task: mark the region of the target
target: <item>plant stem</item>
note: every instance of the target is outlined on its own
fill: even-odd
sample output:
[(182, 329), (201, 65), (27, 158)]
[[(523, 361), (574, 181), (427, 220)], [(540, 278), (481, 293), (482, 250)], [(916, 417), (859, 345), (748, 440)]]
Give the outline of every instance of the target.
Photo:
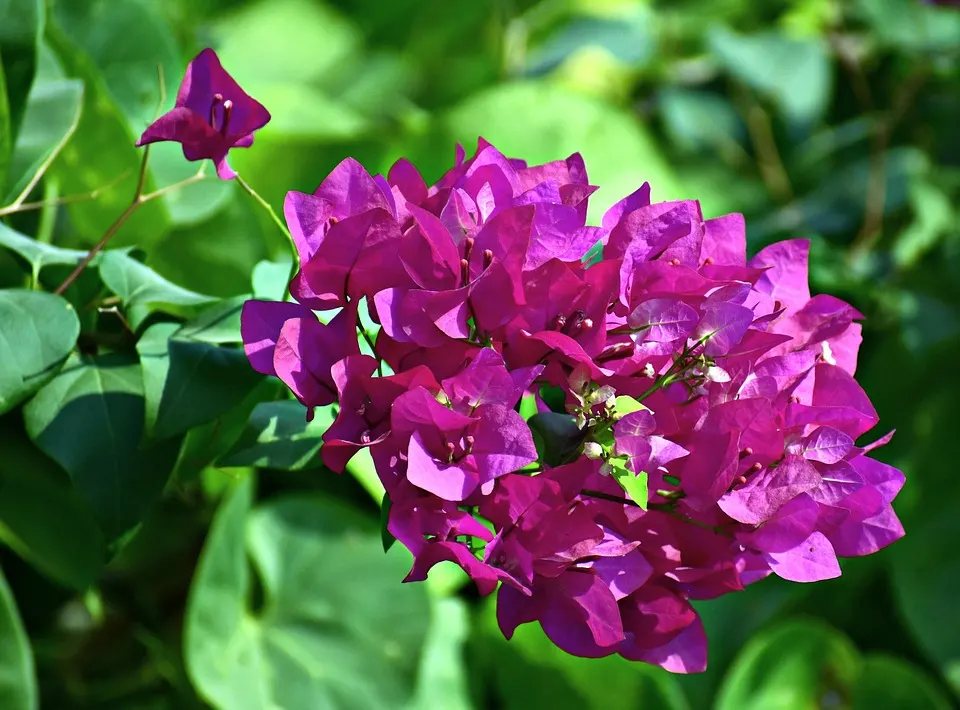
[[(660, 504), (652, 503), (647, 506), (647, 510), (661, 512), (676, 518), (682, 521), (701, 528), (710, 530), (717, 534), (730, 536), (730, 533), (717, 526), (714, 526), (688, 517), (677, 511), (674, 507), (675, 503)], [(623, 497), (590, 489), (581, 489), (580, 495), (599, 499), (634, 507), (641, 507), (635, 502)]]
[(297, 273), (299, 262), (299, 252), (296, 244), (289, 230), (284, 222), (277, 214), (271, 205), (261, 196), (238, 174), (235, 179), (242, 189), (249, 195), (264, 209), (265, 209), (280, 230), (286, 237), (291, 248), (292, 256), (292, 260), (291, 269), (288, 281), (292, 282)]
[(158, 198), (168, 193), (199, 181), (205, 178), (203, 166), (192, 176), (173, 184), (146, 194), (143, 193), (146, 182), (150, 145), (145, 148), (139, 171), (137, 186), (130, 204), (118, 218), (108, 227), (100, 241), (90, 249), (84, 258), (58, 288), (54, 293), (61, 296), (84, 271), (100, 251), (102, 251), (112, 238), (141, 205)]

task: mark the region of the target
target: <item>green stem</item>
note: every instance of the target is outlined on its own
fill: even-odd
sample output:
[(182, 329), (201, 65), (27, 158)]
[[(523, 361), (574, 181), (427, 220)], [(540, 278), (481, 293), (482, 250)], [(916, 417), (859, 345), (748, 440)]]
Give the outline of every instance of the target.
[(287, 239), (291, 249), (292, 257), (292, 261), (289, 281), (292, 282), (297, 272), (299, 265), (299, 253), (295, 242), (291, 233), (284, 222), (269, 203), (261, 196), (238, 174), (235, 179), (242, 189), (250, 195), (262, 208), (266, 210), (270, 217)]

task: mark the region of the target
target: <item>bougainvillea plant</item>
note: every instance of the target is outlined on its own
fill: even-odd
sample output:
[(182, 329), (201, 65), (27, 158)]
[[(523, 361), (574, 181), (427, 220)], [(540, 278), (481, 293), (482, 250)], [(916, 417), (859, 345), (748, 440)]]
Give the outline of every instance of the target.
[[(856, 442), (878, 423), (877, 413), (854, 377), (861, 334), (859, 311), (831, 295), (811, 295), (807, 282), (808, 241), (778, 242), (747, 258), (744, 219), (736, 214), (704, 220), (698, 201), (653, 202), (646, 183), (605, 212), (599, 226), (586, 225), (588, 200), (594, 191), (580, 155), (537, 166), (507, 156), (481, 138), (472, 158), (458, 145), (453, 167), (432, 186), (403, 158), (384, 175), (372, 176), (353, 158), (342, 161), (311, 194), (289, 192), (284, 203), (285, 228), (297, 253), (287, 302), (249, 300), (242, 311), (242, 337), (251, 367), (284, 381), (312, 418), (314, 408), (337, 404), (337, 417), (324, 436), (323, 461), (339, 472), (362, 450), (368, 450), (384, 489), (385, 537), (401, 541), (415, 559), (406, 581), (421, 581), (439, 561), (459, 564), (484, 596), (497, 591), (498, 623), (508, 639), (519, 625), (537, 620), (556, 646), (579, 657), (618, 655), (683, 673), (706, 668), (706, 636), (691, 602), (737, 591), (771, 574), (800, 583), (840, 576), (839, 558), (872, 554), (904, 535), (891, 503), (905, 481), (901, 472), (869, 456), (889, 435), (864, 446)], [(247, 147), (270, 115), (232, 81), (207, 49), (191, 65), (174, 109), (147, 130), (141, 142), (177, 140), (190, 160), (213, 158), (223, 179), (237, 177), (225, 162), (230, 147)]]

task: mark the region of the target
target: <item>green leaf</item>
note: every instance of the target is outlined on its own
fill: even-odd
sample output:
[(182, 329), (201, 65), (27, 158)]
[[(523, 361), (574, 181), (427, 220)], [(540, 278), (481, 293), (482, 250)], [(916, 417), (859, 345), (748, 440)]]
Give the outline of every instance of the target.
[(40, 64), (35, 81), (27, 98), (23, 122), (13, 150), (6, 202), (12, 201), (23, 191), (30, 180), (62, 142), (70, 137), (79, 124), (83, 95), (83, 82), (73, 79), (67, 79), (62, 76), (51, 51), (45, 44), (40, 44)]
[(290, 270), (290, 260), (288, 259), (282, 262), (268, 261), (261, 261), (257, 263), (252, 272), (252, 285), (253, 295), (255, 299), (281, 301), (286, 299)]
[(320, 465), (319, 452), (322, 442), (322, 436), (333, 421), (335, 415), (332, 407), (318, 408), (312, 421), (306, 422), (306, 409), (297, 401), (289, 399), (258, 404), (253, 411), (245, 430), (233, 448), (219, 460), (218, 465), (226, 467), (244, 467), (248, 466), (286, 470), (297, 470), (313, 468)]
[(775, 103), (789, 121), (802, 126), (807, 126), (819, 120), (827, 107), (831, 91), (832, 73), (825, 39), (817, 37), (798, 39), (774, 32), (767, 32), (751, 35), (738, 35), (723, 27), (717, 27), (708, 34), (710, 46), (718, 60), (729, 73)]
[(566, 461), (578, 448), (583, 441), (584, 435), (571, 415), (552, 412), (541, 412), (530, 418), (527, 423), (533, 433), (540, 460), (550, 466), (557, 466)]
[(463, 647), (468, 637), (470, 626), (467, 606), (461, 598), (439, 598), (430, 596), (430, 622), (419, 670), (415, 696), (407, 710), (473, 710), (468, 695), (467, 673), (464, 663)]
[[(44, 26), (44, 5), (42, 0), (0, 0), (0, 89), (0, 115), (0, 194), (4, 194), (11, 149), (16, 144), (21, 127), (24, 122), (28, 95), (35, 76), (37, 65), (37, 48)], [(6, 129), (1, 128), (5, 122)]]
[(12, 159), (12, 152), (13, 140), (11, 134), (11, 120), (5, 78), (3, 72), (2, 54), (0, 57), (0, 193), (5, 186)]
[(0, 364), (0, 414), (9, 411), (40, 388), (54, 376), (74, 347), (80, 328), (76, 313), (70, 304), (61, 297), (45, 293), (21, 290), (1, 290), (0, 295)]
[[(86, 244), (98, 241), (107, 229), (130, 204), (137, 184), (142, 154), (134, 145), (136, 137), (127, 118), (114, 100), (99, 67), (78, 42), (80, 36), (90, 41), (87, 35), (114, 43), (116, 39), (104, 39), (100, 31), (86, 31), (60, 25), (55, 16), (46, 26), (46, 38), (69, 77), (81, 79), (84, 84), (82, 115), (74, 136), (51, 167), (51, 175), (58, 180), (62, 194), (85, 194), (102, 189), (96, 200), (75, 201), (68, 206), (72, 224)], [(142, 247), (148, 246), (167, 230), (170, 221), (168, 211), (161, 200), (153, 200), (140, 206), (118, 231), (112, 243), (119, 246), (134, 243)], [(141, 31), (139, 27), (123, 29), (124, 44), (136, 43), (129, 33)], [(58, 7), (70, 5), (108, 7), (99, 3), (56, 3)], [(148, 172), (145, 191), (154, 189), (154, 182)], [(156, 64), (154, 60), (152, 74), (156, 78)], [(155, 101), (157, 94), (155, 89), (151, 95)]]
[(616, 655), (598, 659), (579, 658), (563, 652), (547, 638), (538, 623), (519, 625), (510, 641), (505, 640), (497, 625), (494, 600), (490, 598), (483, 604), (475, 642), (480, 647), (470, 654), (473, 679), (482, 691), (489, 693), (492, 685), (496, 690), (500, 704), (483, 705), (477, 702), (478, 707), (496, 706), (509, 710), (529, 710), (533, 708), (575, 708), (583, 710), (690, 710), (676, 676), (653, 666), (629, 661)]
[(684, 150), (693, 151), (707, 149), (722, 151), (739, 142), (744, 136), (744, 127), (736, 111), (728, 100), (721, 95), (710, 92), (668, 87), (659, 93), (659, 104), (665, 128), (675, 144)]
[(22, 624), (12, 592), (0, 570), (0, 706), (6, 710), (37, 710), (39, 705), (33, 658), (28, 636)]
[(864, 658), (863, 669), (854, 693), (852, 710), (897, 710), (908, 707), (912, 710), (950, 710), (952, 704), (927, 674), (915, 666), (900, 659), (881, 655), (871, 655)]
[(626, 460), (619, 458), (613, 458), (608, 460), (612, 467), (612, 476), (633, 501), (643, 510), (647, 509), (649, 496), (648, 487), (648, 474), (644, 471), (635, 473), (626, 467)]
[(452, 136), (468, 146), (475, 145), (478, 134), (489, 140), (507, 156), (521, 156), (531, 164), (566, 158), (578, 150), (586, 161), (592, 184), (603, 185), (603, 191), (590, 199), (590, 217), (596, 224), (606, 208), (647, 181), (651, 183), (656, 200), (674, 199), (684, 195), (656, 144), (635, 117), (611, 104), (568, 91), (546, 82), (527, 81), (500, 85), (470, 98), (449, 112), (443, 119), (443, 124)]
[(177, 324), (159, 323), (149, 327), (136, 346), (141, 358), (146, 406), (146, 430), (148, 435), (157, 439), (169, 438), (212, 420), (240, 404), (263, 378), (250, 367), (243, 351), (191, 340), (179, 340), (171, 337), (177, 330)]
[(184, 439), (174, 472), (174, 478), (181, 482), (190, 480), (228, 451), (235, 445), (244, 431), (254, 409), (260, 403), (275, 400), (279, 393), (279, 382), (270, 378), (262, 378), (259, 382), (240, 404), (226, 411), (207, 423), (190, 429)]
[[(250, 514), (252, 486), (248, 478), (225, 500), (212, 525), (191, 589), (185, 627), (185, 656), (188, 673), (202, 696), (216, 708), (224, 710), (313, 710), (318, 707), (340, 710), (392, 710), (403, 707), (411, 697), (429, 611), (424, 586), (399, 584), (409, 561), (399, 554), (383, 555), (375, 524), (337, 503), (303, 497), (274, 500)], [(252, 582), (247, 562), (248, 552), (261, 577), (264, 599), (262, 609), (256, 612), (248, 607)]]
[(66, 249), (41, 242), (16, 232), (0, 222), (0, 245), (16, 253), (29, 263), (33, 272), (36, 276), (45, 265), (57, 265), (74, 266), (85, 257), (87, 252), (80, 250)]
[(716, 710), (793, 710), (797, 708), (820, 707), (829, 696), (849, 697), (861, 669), (859, 654), (847, 638), (827, 625), (814, 619), (784, 622), (753, 637), (742, 650), (728, 671), (716, 700)]
[(392, 505), (392, 501), (389, 496), (384, 495), (381, 502), (380, 517), (380, 531), (382, 547), (384, 552), (387, 553), (396, 541), (396, 539), (388, 529), (389, 516)]
[[(960, 640), (954, 624), (944, 622), (955, 617), (956, 590), (960, 585), (960, 558), (954, 553), (955, 542), (960, 534), (960, 521), (953, 507), (949, 506), (934, 517), (916, 521), (909, 533), (892, 548), (893, 584), (901, 614), (921, 647), (932, 660), (947, 674), (960, 664)], [(960, 683), (956, 683), (956, 690), (960, 694)]]
[(621, 395), (615, 397), (615, 411), (621, 415), (626, 415), (637, 411), (648, 410), (648, 408), (631, 396)]
[(140, 449), (144, 426), (143, 385), (137, 361), (121, 355), (106, 355), (92, 358), (72, 357), (56, 377), (39, 391), (23, 409), (27, 433), (41, 450), (61, 465), (70, 475), (76, 488), (92, 507), (108, 541), (112, 541), (137, 523), (162, 490), (173, 466), (179, 445)]
[(105, 560), (105, 543), (93, 512), (73, 487), (65, 474), (49, 459), (28, 442), (19, 423), (14, 426), (0, 426), (0, 500), (0, 539), (47, 576), (65, 585), (83, 590), (95, 579)]
[(854, 4), (857, 12), (874, 30), (873, 36), (883, 44), (913, 53), (926, 52), (940, 52), (949, 53), (955, 51), (960, 30), (960, 15), (949, 8), (930, 6), (910, 0), (857, 0)]
[(176, 338), (194, 340), (214, 344), (238, 344), (242, 342), (240, 330), (240, 317), (244, 303), (248, 300), (249, 296), (244, 295), (224, 300), (201, 310), (197, 316), (186, 323), (176, 332)]
[(191, 308), (216, 302), (215, 298), (187, 290), (167, 280), (145, 265), (124, 253), (115, 250), (103, 254), (99, 269), (102, 280), (109, 290), (118, 296), (125, 307), (133, 310), (127, 315), (132, 327), (136, 328), (154, 310), (161, 310), (179, 315), (191, 312)]

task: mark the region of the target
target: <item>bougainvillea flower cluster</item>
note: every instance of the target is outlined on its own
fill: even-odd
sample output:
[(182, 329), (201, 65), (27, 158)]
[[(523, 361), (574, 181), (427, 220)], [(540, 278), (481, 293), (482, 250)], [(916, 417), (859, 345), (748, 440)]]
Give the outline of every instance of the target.
[(691, 601), (718, 598), (772, 574), (800, 583), (839, 576), (838, 558), (871, 554), (904, 535), (891, 504), (904, 482), (902, 473), (870, 456), (889, 436), (864, 446), (859, 440), (879, 422), (876, 412), (854, 377), (861, 334), (859, 311), (831, 295), (810, 295), (807, 277), (808, 241), (773, 243), (748, 260), (743, 217), (734, 214), (705, 220), (697, 201), (652, 202), (648, 184), (609, 208), (598, 226), (587, 225), (587, 201), (594, 191), (580, 155), (537, 166), (507, 157), (481, 138), (472, 158), (458, 148), (454, 166), (431, 186), (408, 161), (400, 159), (385, 176), (372, 176), (354, 159), (343, 160), (312, 194), (290, 192), (283, 211), (300, 255), (288, 302), (247, 301), (242, 315), (243, 340), (253, 368), (283, 380), (311, 416), (314, 408), (338, 403), (336, 419), (324, 436), (323, 460), (340, 472), (360, 450), (368, 449), (386, 492), (387, 529), (415, 558), (407, 581), (424, 580), (432, 566), (445, 561), (461, 566), (482, 594), (497, 592), (497, 617), (508, 639), (520, 624), (537, 621), (555, 645), (578, 657), (617, 655), (684, 673), (706, 668), (706, 634)]

